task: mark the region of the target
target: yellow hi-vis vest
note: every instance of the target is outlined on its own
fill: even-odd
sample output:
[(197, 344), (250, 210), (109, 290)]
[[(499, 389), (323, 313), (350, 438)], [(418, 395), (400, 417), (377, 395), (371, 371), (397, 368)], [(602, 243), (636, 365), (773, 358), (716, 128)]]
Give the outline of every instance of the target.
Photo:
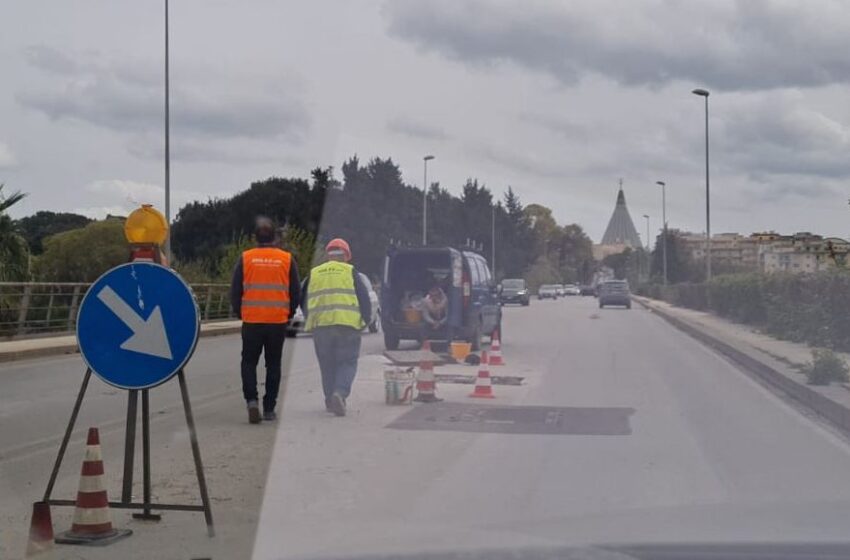
[(343, 262), (329, 261), (312, 269), (307, 292), (307, 320), (305, 328), (309, 331), (317, 327), (336, 326), (348, 326), (358, 330), (362, 329), (365, 324), (362, 319), (354, 282), (354, 271), (352, 265)]

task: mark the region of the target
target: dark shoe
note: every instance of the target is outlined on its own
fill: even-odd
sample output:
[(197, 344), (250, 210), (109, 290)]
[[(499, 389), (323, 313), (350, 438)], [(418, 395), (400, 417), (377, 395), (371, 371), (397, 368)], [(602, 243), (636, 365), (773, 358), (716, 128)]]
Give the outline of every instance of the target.
[(263, 420), (266, 421), (274, 421), (278, 418), (274, 410), (264, 410), (263, 415)]
[(248, 411), (249, 423), (253, 424), (257, 424), (261, 422), (261, 418), (259, 406), (256, 401), (250, 401), (247, 405)]
[(346, 415), (346, 407), (345, 400), (339, 394), (335, 393), (330, 397), (330, 408), (334, 415), (341, 417)]
[(325, 400), (326, 411), (330, 413), (334, 412), (331, 406), (331, 399), (330, 397), (326, 397)]

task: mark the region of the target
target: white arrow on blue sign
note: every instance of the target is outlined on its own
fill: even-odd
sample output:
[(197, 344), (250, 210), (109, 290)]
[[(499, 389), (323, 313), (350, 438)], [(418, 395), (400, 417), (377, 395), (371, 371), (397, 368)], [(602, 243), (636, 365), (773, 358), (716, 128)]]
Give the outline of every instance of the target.
[(146, 262), (131, 262), (114, 268), (104, 274), (91, 286), (81, 304), (77, 321), (77, 339), (83, 359), (96, 375), (111, 385), (126, 389), (143, 389), (153, 387), (167, 381), (187, 363), (195, 348), (199, 332), (199, 315), (196, 303), (190, 288), (174, 271), (157, 264)]

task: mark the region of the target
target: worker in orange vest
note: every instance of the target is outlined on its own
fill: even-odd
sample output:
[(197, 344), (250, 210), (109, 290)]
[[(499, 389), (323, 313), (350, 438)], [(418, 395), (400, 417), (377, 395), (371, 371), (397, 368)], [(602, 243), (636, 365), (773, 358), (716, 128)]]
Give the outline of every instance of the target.
[(257, 388), (257, 366), (261, 353), (265, 354), (266, 380), (262, 419), (268, 421), (276, 420), (275, 408), (281, 381), (281, 363), (283, 347), (288, 322), (292, 312), (300, 305), (300, 280), (296, 264), (290, 253), (275, 246), (275, 227), (273, 221), (266, 217), (258, 217), (255, 226), (256, 248), (244, 251), (234, 270), (231, 287), (231, 303), (234, 313), (242, 319), (242, 345), (241, 372), (243, 395), (247, 403), (249, 422), (255, 425), (261, 421)]

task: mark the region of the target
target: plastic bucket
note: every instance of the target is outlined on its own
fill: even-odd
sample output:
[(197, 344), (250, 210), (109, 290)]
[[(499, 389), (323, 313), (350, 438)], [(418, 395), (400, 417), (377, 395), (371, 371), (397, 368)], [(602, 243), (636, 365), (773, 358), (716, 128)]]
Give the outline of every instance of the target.
[(450, 345), (450, 353), (452, 357), (457, 361), (464, 361), (471, 351), (471, 343), (465, 342), (453, 341)]
[(422, 314), (420, 310), (410, 308), (403, 311), (405, 319), (407, 323), (412, 324), (420, 323), (422, 319)]
[(393, 369), (384, 371), (385, 387), (385, 402), (389, 405), (408, 405), (412, 403), (414, 388), (414, 373), (397, 369)]

